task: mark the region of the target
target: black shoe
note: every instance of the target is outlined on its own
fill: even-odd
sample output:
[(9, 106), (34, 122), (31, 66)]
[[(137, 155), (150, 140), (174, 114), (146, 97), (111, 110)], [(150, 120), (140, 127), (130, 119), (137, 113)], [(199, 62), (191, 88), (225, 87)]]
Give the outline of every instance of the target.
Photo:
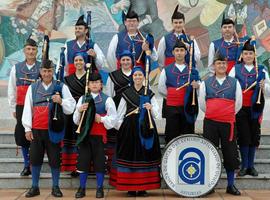
[(79, 176), (79, 173), (76, 171), (72, 171), (70, 175), (71, 175), (72, 178), (75, 178)]
[(248, 173), (248, 172), (247, 168), (240, 168), (242, 169), (238, 172), (238, 176), (242, 177), (243, 176), (247, 175)]
[(138, 191), (136, 195), (140, 197), (148, 197), (148, 193), (145, 191)]
[(233, 185), (232, 186), (228, 186), (226, 192), (227, 193), (234, 195), (241, 195), (240, 191)]
[(103, 187), (99, 188), (97, 188), (96, 193), (96, 198), (104, 198), (104, 194)]
[(51, 194), (55, 197), (62, 197), (63, 195), (59, 187), (60, 186), (54, 186), (52, 189), (52, 190)]
[(85, 189), (86, 188), (83, 188), (79, 187), (75, 195), (75, 198), (81, 198), (85, 197), (86, 194)]
[(128, 191), (127, 194), (128, 197), (136, 197), (136, 191)]
[(24, 167), (24, 168), (20, 174), (20, 176), (27, 176), (31, 175), (31, 172), (30, 167)]
[(257, 170), (253, 167), (252, 167), (248, 169), (247, 170), (247, 174), (248, 174), (252, 176), (258, 176), (258, 174)]
[(40, 195), (40, 192), (39, 187), (31, 187), (25, 195), (26, 198), (28, 198)]

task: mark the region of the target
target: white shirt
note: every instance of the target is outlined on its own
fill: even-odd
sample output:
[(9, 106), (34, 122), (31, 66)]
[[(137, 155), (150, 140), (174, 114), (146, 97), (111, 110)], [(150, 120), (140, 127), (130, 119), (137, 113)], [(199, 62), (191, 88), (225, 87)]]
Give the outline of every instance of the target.
[[(109, 75), (107, 80), (106, 87), (106, 92), (105, 90), (106, 95), (111, 96), (109, 97), (113, 97), (115, 96), (114, 83), (111, 79)], [(127, 72), (126, 72), (122, 70), (122, 71), (126, 76), (130, 76), (131, 74), (131, 70)]]
[[(159, 42), (157, 51), (158, 57), (158, 62), (159, 66), (163, 68), (165, 64), (165, 53), (166, 47), (165, 36), (163, 36)], [(201, 53), (197, 43), (195, 39), (194, 40), (194, 53), (195, 61), (198, 63), (199, 62), (201, 57)], [(175, 35), (177, 36), (176, 32)]]
[[(109, 45), (107, 55), (107, 61), (110, 67), (110, 71), (113, 71), (117, 69), (117, 64), (116, 51), (118, 43), (118, 34), (115, 34), (112, 39)], [(150, 56), (153, 61), (157, 61), (158, 59), (158, 57), (155, 46), (152, 51)]]
[[(31, 131), (32, 127), (33, 108), (32, 89), (32, 87), (29, 87), (26, 94), (25, 103), (22, 118), (22, 123), (25, 129), (25, 132)], [(67, 86), (64, 84), (62, 88), (62, 103), (61, 105), (64, 113), (68, 115), (73, 113), (76, 105), (76, 101), (75, 100), (72, 96)], [(49, 88), (52, 83), (51, 83), (48, 85), (42, 82), (42, 84), (46, 91)]]
[[(8, 100), (10, 108), (12, 112), (15, 112), (16, 104), (17, 95), (16, 78), (16, 69), (15, 65), (13, 66), (12, 66), (9, 79), (8, 86)], [(30, 71), (31, 69), (35, 64), (35, 63), (31, 65), (26, 64), (27, 67)]]
[[(166, 83), (167, 79), (165, 69), (162, 69), (162, 71), (159, 78), (158, 89), (158, 91), (165, 99), (167, 95), (167, 88)], [(182, 65), (175, 63), (175, 65), (181, 73), (187, 66), (184, 64), (180, 64)]]
[[(101, 116), (101, 121), (104, 125), (104, 126), (108, 131), (108, 129), (112, 129), (115, 125), (117, 121), (117, 114), (115, 104), (112, 99), (111, 97), (108, 97), (105, 103), (106, 116)], [(82, 113), (79, 112), (79, 108), (81, 107), (82, 103), (83, 95), (79, 100), (76, 106), (76, 109), (73, 115), (73, 119), (74, 123), (78, 125), (80, 121)], [(92, 97), (94, 98), (98, 95), (100, 94), (96, 93), (91, 93)]]
[[(204, 81), (200, 84), (199, 95), (198, 100), (200, 109), (204, 112), (206, 111), (206, 92), (205, 81)], [(235, 113), (236, 115), (241, 108), (242, 106), (242, 90), (240, 84), (237, 79), (235, 95)], [(227, 77), (221, 78), (217, 78), (216, 76), (216, 79), (221, 86), (226, 78)]]
[[(213, 64), (214, 59), (216, 51), (215, 53), (215, 47), (213, 42), (212, 41), (209, 47), (208, 60), (208, 69), (211, 77), (212, 76), (215, 74)], [(225, 40), (224, 38), (224, 41), (228, 43), (232, 43), (234, 39), (233, 37), (229, 40)]]
[[(264, 94), (266, 97), (270, 97), (270, 81), (268, 72), (264, 69), (263, 68), (263, 72), (265, 73), (265, 83)], [(244, 66), (249, 73), (254, 67), (254, 65), (244, 65)], [(235, 67), (233, 67), (229, 73), (229, 77), (230, 76), (235, 78)]]
[[(126, 100), (122, 97), (119, 104), (117, 111), (118, 116), (118, 120), (115, 126), (115, 129), (119, 130), (121, 126), (121, 125), (126, 114), (127, 108), (127, 104)], [(151, 113), (154, 119), (160, 119), (161, 115), (160, 114), (160, 109), (157, 101), (155, 97), (156, 96), (153, 96), (150, 102), (152, 106)]]

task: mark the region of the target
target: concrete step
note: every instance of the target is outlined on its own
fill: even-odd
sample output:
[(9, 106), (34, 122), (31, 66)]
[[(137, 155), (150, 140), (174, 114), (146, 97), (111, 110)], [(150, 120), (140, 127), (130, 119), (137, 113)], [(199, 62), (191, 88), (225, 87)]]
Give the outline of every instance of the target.
[[(236, 177), (236, 186), (240, 189), (270, 189), (270, 174), (261, 174), (257, 177), (248, 176), (242, 177)], [(5, 188), (29, 188), (31, 185), (31, 176), (27, 177), (22, 177), (17, 173), (0, 173), (0, 188), (4, 189)], [(79, 178), (72, 178), (68, 175), (61, 174), (60, 185), (61, 188), (77, 188), (79, 185)], [(50, 173), (41, 173), (40, 180), (40, 188), (50, 188), (52, 182)], [(226, 178), (226, 174), (222, 174), (220, 179), (216, 187), (217, 188), (226, 188), (227, 182)], [(96, 188), (96, 181), (95, 176), (91, 175), (88, 177), (87, 188)], [(105, 176), (104, 188), (111, 188), (108, 183), (108, 176)], [(162, 178), (162, 188), (168, 188)]]
[[(24, 168), (24, 164), (23, 159), (18, 156), (18, 158), (0, 158), (0, 173), (15, 173), (15, 172), (19, 174), (22, 170)], [(50, 168), (48, 162), (48, 158), (44, 158), (44, 160), (41, 171), (43, 173), (48, 173), (50, 172)]]
[[(4, 129), (0, 129), (0, 143), (3, 144), (15, 144), (14, 134), (14, 130), (9, 128), (10, 129), (8, 129), (2, 128)], [(261, 145), (265, 145), (269, 144), (270, 146), (270, 135), (268, 134), (262, 134), (261, 137)], [(159, 132), (159, 138), (160, 144), (165, 144), (165, 136), (163, 132)]]
[[(20, 147), (17, 147), (16, 144), (0, 144), (0, 158), (15, 158), (18, 156), (21, 156), (21, 152)], [(270, 144), (266, 144), (268, 145), (260, 145), (258, 149), (256, 151), (256, 159), (270, 159)], [(164, 152), (165, 143), (160, 145), (162, 152)], [(18, 151), (18, 155), (17, 156), (17, 151)]]
[[(19, 158), (0, 158), (0, 173), (20, 173), (24, 166), (23, 159), (18, 157)], [(255, 159), (255, 167), (259, 173), (263, 174), (265, 173), (269, 173), (270, 165), (270, 159)], [(41, 172), (45, 173), (49, 173), (50, 172), (50, 168), (48, 164), (48, 158), (45, 157)], [(225, 172), (225, 169), (223, 169), (223, 172)]]

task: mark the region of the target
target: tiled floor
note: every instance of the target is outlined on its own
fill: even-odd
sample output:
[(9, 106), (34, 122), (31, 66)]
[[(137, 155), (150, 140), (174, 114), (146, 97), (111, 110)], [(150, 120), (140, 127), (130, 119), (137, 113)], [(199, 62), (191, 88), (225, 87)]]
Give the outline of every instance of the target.
[[(149, 197), (143, 198), (132, 198), (126, 197), (126, 193), (111, 189), (109, 190), (105, 190), (105, 199), (110, 200), (116, 200), (120, 199), (129, 200), (141, 199), (154, 200), (165, 200), (169, 199), (188, 200), (270, 200), (270, 190), (241, 190), (242, 194), (241, 196), (237, 197), (227, 194), (226, 194), (224, 190), (216, 190), (216, 193), (210, 195), (206, 197), (196, 198), (182, 198), (178, 197), (175, 193), (167, 189), (154, 190), (149, 192)], [(25, 200), (28, 199), (24, 197), (26, 190), (24, 189), (0, 189), (0, 200)], [(31, 200), (50, 200), (55, 199), (50, 194), (50, 189), (41, 189), (41, 195), (37, 197), (31, 198)], [(74, 195), (76, 190), (72, 189), (68, 190), (69, 189), (62, 189), (64, 196), (65, 197), (56, 199), (63, 200), (75, 200)], [(95, 199), (95, 190), (89, 189), (87, 192), (86, 196), (83, 200)]]

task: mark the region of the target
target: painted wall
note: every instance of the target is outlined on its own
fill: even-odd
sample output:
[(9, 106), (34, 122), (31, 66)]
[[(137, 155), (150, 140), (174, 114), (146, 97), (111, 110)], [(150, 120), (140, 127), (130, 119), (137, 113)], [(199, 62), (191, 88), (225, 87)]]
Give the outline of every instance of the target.
[[(92, 10), (92, 35), (94, 39), (101, 47), (106, 55), (108, 45), (113, 35), (123, 28), (121, 21), (121, 14), (122, 10), (126, 10), (131, 5), (135, 11), (139, 14), (141, 22), (140, 29), (145, 32), (151, 32), (155, 37), (157, 45), (161, 36), (171, 30), (171, 15), (176, 5), (179, 4), (180, 10), (185, 14), (187, 31), (195, 36), (202, 54), (202, 59), (198, 67), (202, 75), (206, 72), (208, 48), (211, 41), (220, 37), (220, 25), (223, 12), (234, 19), (237, 15), (237, 31), (241, 34), (255, 35), (258, 40), (258, 61), (269, 67), (270, 59), (270, 0), (44, 0), (40, 1), (36, 0), (6, 0), (0, 2), (0, 80), (7, 80), (9, 75), (11, 66), (24, 59), (22, 51), (24, 42), (31, 32), (35, 34), (39, 43), (41, 49), (43, 36), (42, 31), (49, 30), (51, 40), (50, 57), (55, 63), (58, 60), (60, 48), (66, 40), (74, 37), (74, 25), (79, 16), (89, 10)], [(159, 72), (157, 68), (152, 75), (155, 79)]]

